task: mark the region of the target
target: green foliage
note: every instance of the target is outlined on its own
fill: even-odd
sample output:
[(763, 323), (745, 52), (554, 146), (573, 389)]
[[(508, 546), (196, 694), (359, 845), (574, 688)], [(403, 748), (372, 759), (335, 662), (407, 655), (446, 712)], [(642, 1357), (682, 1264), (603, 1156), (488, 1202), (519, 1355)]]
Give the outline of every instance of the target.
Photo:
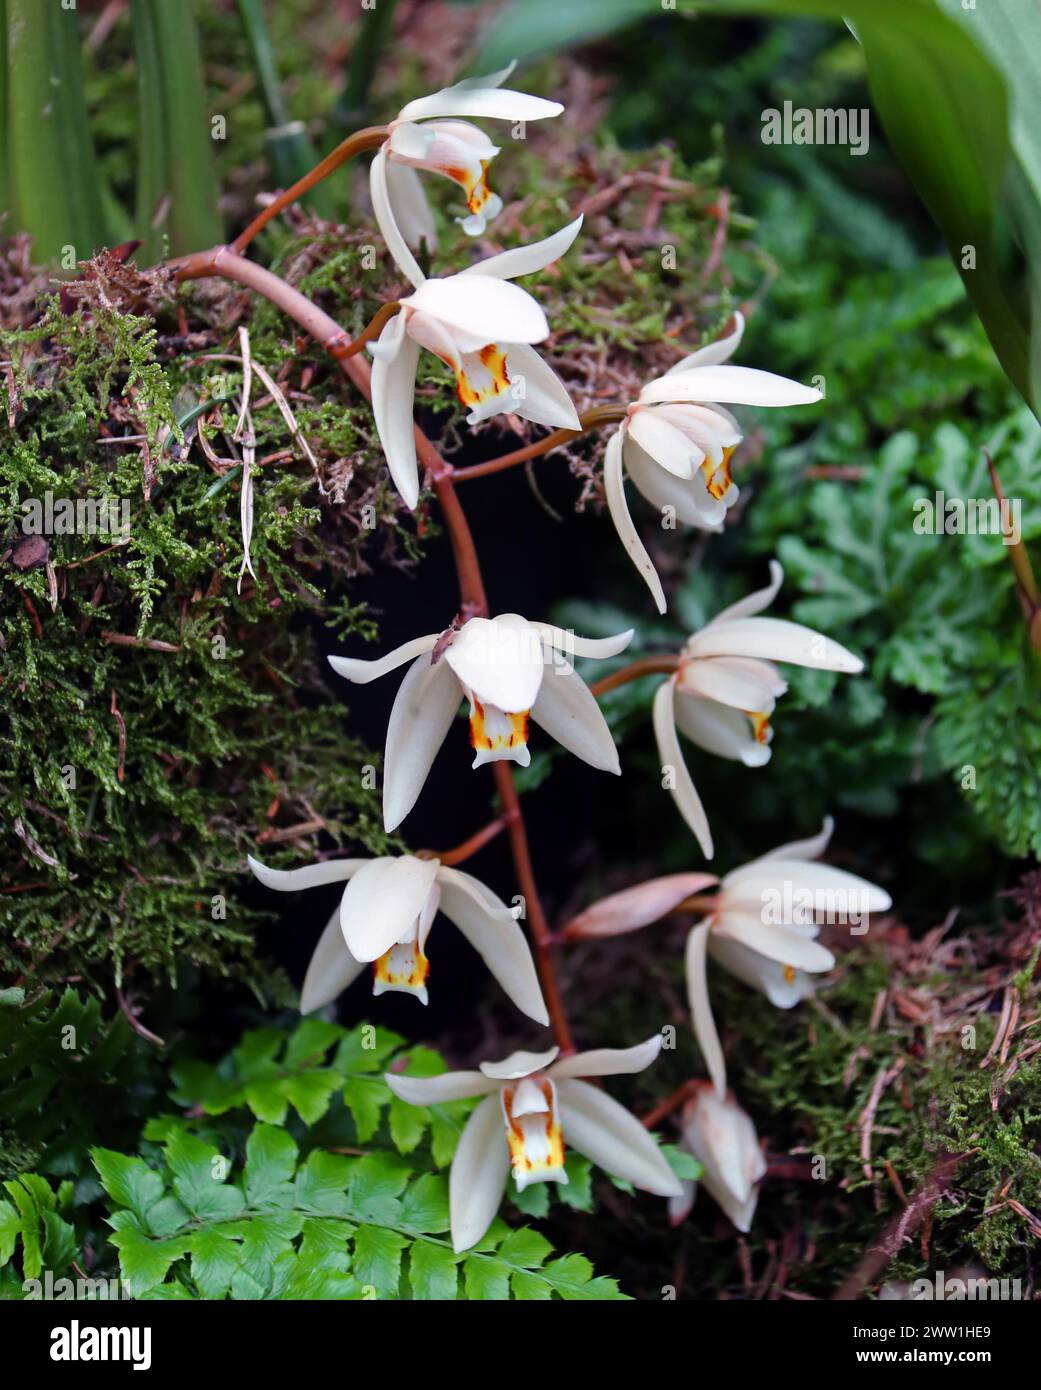
[[(536, 1231), (497, 1220), (475, 1249), (456, 1255), (448, 1238), (448, 1179), (437, 1170), (450, 1162), (470, 1101), (415, 1109), (393, 1099), (382, 1078), (388, 1066), (427, 1076), (446, 1069), (440, 1055), (365, 1024), (350, 1030), (312, 1018), (289, 1030), (268, 1027), (246, 1033), (233, 1051), (215, 1066), (183, 1057), (171, 1066), (170, 1100), (179, 1108), (152, 1116), (127, 1152), (96, 1142), (107, 1126), (96, 1087), (119, 1083), (93, 1074), (101, 1051), (89, 1053), (77, 1074), (86, 1088), (85, 1125), (94, 1125), (90, 1157), (99, 1184), (76, 1200), (68, 1181), (55, 1192), (45, 1178), (26, 1172), (4, 1184), (9, 1200), (0, 1198), (0, 1297), (21, 1297), (21, 1280), (62, 1274), (89, 1243), (92, 1277), (118, 1277), (131, 1297), (151, 1299), (439, 1299), (598, 1300), (623, 1298), (614, 1279), (595, 1275), (589, 1261), (577, 1253), (554, 1258), (551, 1243)], [(589, 1164), (569, 1162), (578, 1198), (570, 1204), (590, 1210)], [(97, 1017), (69, 991), (52, 1020)], [(43, 1108), (59, 1079), (38, 1065), (35, 1105)], [(24, 1047), (40, 1041), (39, 1025), (24, 1027)]]
[[(89, 267), (73, 314), (51, 300), (38, 324), (9, 334), (17, 432), (0, 423), (4, 483), (0, 501), (0, 527), (9, 537), (0, 623), (4, 638), (5, 735), (0, 761), (6, 847), (4, 967), (16, 976), (31, 956), (41, 983), (73, 971), (94, 982), (175, 976), (175, 968), (191, 964), (274, 988), (275, 976), (255, 959), (254, 936), (260, 916), (239, 897), (245, 853), (288, 825), (319, 823), (337, 844), (348, 838), (377, 851), (386, 845), (373, 792), (363, 785), (357, 769), (379, 760), (338, 731), (339, 707), (308, 696), (322, 686), (310, 635), (297, 620), (330, 597), (348, 630), (366, 630), (362, 611), (343, 604), (343, 580), (365, 562), (352, 508), (370, 503), (389, 514), (383, 544), (393, 548), (397, 516), (370, 452), (348, 504), (335, 466), (359, 446), (353, 414), (327, 401), (299, 413), (326, 478), (317, 484), (273, 402), (254, 412), (258, 457), (275, 454), (281, 461), (257, 473), (252, 555), (259, 582), (236, 585), (242, 553), (237, 484), (215, 489), (198, 437), (202, 429), (226, 452), (233, 424), (218, 403), (241, 387), (241, 372), (169, 361), (156, 320), (115, 307), (116, 300), (157, 298), (164, 288), (103, 258)], [(21, 564), (18, 550), (28, 498), (42, 502), (115, 497), (130, 510), (129, 539), (81, 533), (46, 537), (45, 563)], [(254, 352), (276, 372), (286, 350), (270, 320), (259, 328)], [(140, 437), (128, 447), (110, 444), (121, 433)]]
[(27, 1001), (21, 988), (0, 993), (0, 1076), (5, 1099), (0, 1119), (0, 1177), (35, 1169), (45, 1174), (78, 1178), (83, 1174), (90, 1144), (131, 1142), (156, 1094), (156, 1080), (146, 1049), (121, 1013), (104, 1021), (98, 999), (81, 997), (68, 987), (57, 1001), (46, 991)]

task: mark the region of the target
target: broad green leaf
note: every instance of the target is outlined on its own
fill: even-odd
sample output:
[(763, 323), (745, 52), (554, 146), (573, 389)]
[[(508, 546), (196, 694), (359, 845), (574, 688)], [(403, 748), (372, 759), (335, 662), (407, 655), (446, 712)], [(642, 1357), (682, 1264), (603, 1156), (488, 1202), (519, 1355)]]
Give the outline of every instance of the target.
[(95, 1147), (91, 1152), (91, 1157), (105, 1191), (117, 1205), (128, 1208), (144, 1222), (149, 1210), (164, 1193), (163, 1178), (142, 1159)]
[(552, 1299), (553, 1293), (552, 1286), (541, 1277), (523, 1270), (515, 1270), (511, 1275), (510, 1282), (514, 1298), (523, 1301), (547, 1301)]
[(165, 1150), (168, 1164), (174, 1176), (174, 1190), (189, 1211), (201, 1220), (220, 1220), (232, 1218), (243, 1210), (243, 1198), (238, 1188), (227, 1183), (228, 1161), (218, 1150), (186, 1133), (180, 1132), (171, 1135)]
[(501, 1259), (510, 1264), (529, 1269), (539, 1268), (552, 1252), (552, 1246), (541, 1234), (527, 1227), (521, 1227), (511, 1232), (501, 1245), (498, 1252)]
[(15, 1248), (16, 1240), (21, 1228), (19, 1213), (12, 1204), (0, 1199), (0, 1267), (10, 1260)]
[(449, 1247), (419, 1240), (410, 1248), (408, 1273), (414, 1299), (449, 1301), (458, 1298), (458, 1263), (463, 1257), (454, 1253)]
[(361, 1225), (355, 1233), (353, 1271), (360, 1284), (374, 1287), (380, 1297), (397, 1298), (402, 1253), (409, 1243), (407, 1237), (395, 1231), (379, 1226)]
[(297, 1165), (298, 1148), (292, 1137), (282, 1128), (258, 1123), (251, 1133), (246, 1145), (246, 1163), (243, 1177), (246, 1198), (250, 1206), (285, 1205), (293, 1199), (292, 1179)]
[(392, 1140), (399, 1151), (404, 1154), (413, 1151), (421, 1141), (426, 1130), (429, 1118), (428, 1112), (424, 1107), (411, 1105), (392, 1094), (389, 1107), (389, 1127)]
[(411, 1230), (427, 1234), (436, 1234), (449, 1229), (448, 1181), (440, 1175), (424, 1174), (408, 1186), (401, 1203), (401, 1223)]
[(401, 1203), (398, 1199), (406, 1187), (411, 1170), (405, 1162), (392, 1153), (378, 1153), (356, 1160), (352, 1167), (349, 1194), (352, 1215), (363, 1221), (397, 1225), (401, 1217)]
[(374, 1077), (352, 1076), (345, 1083), (342, 1093), (344, 1101), (354, 1120), (359, 1143), (367, 1143), (380, 1127), (381, 1107), (390, 1097), (389, 1089), (381, 1080)]
[(352, 1209), (345, 1192), (356, 1165), (348, 1158), (315, 1150), (307, 1159), (295, 1176), (295, 1200), (301, 1210), (324, 1216), (348, 1215)]
[(472, 1300), (493, 1301), (508, 1300), (510, 1287), (510, 1268), (500, 1260), (492, 1256), (470, 1254), (466, 1259), (463, 1266), (464, 1280), (467, 1298)]
[(240, 1253), (238, 1241), (215, 1227), (206, 1227), (191, 1236), (190, 1241), (192, 1279), (198, 1286), (201, 1296), (206, 1299), (219, 1299), (224, 1297), (229, 1289), (232, 1277), (239, 1265)]
[(173, 1263), (189, 1249), (190, 1240), (189, 1236), (173, 1237), (163, 1240), (151, 1240), (136, 1226), (136, 1217), (128, 1209), (115, 1213), (110, 1223), (115, 1228), (109, 1242), (119, 1251), (120, 1273), (130, 1293), (135, 1298), (162, 1282)]
[(331, 1096), (341, 1085), (341, 1077), (335, 1070), (315, 1068), (288, 1079), (285, 1090), (288, 1099), (295, 1107), (306, 1124), (314, 1126), (328, 1110)]

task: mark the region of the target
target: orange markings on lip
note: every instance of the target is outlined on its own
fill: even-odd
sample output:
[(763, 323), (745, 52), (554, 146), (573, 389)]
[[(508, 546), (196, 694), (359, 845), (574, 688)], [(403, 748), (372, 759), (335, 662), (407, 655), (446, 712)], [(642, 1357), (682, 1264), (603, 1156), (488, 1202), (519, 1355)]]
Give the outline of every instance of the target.
[(503, 1106), (507, 1129), (507, 1139), (512, 1168), (515, 1174), (563, 1169), (565, 1152), (561, 1128), (554, 1111), (554, 1100), (551, 1083), (547, 1080), (535, 1083), (546, 1099), (548, 1107), (545, 1113), (545, 1130), (546, 1152), (536, 1158), (530, 1157), (526, 1150), (526, 1137), (522, 1125), (513, 1115), (513, 1101), (515, 1087), (507, 1087), (503, 1094)]
[(790, 984), (794, 983), (795, 977), (795, 969), (790, 965), (784, 965), (784, 977), (787, 983)]
[[(374, 962), (374, 975), (376, 980), (388, 985), (403, 986), (416, 990), (425, 984), (429, 974), (430, 964), (417, 942), (394, 945)], [(395, 960), (395, 955), (400, 952), (401, 956)], [(412, 951), (407, 950), (411, 945)]]
[(760, 712), (748, 711), (748, 716), (751, 721), (757, 743), (764, 744), (769, 743), (770, 724), (768, 715)]
[(488, 180), (489, 161), (483, 159), (480, 163), (480, 174), (475, 178), (471, 168), (454, 166), (441, 168), (440, 172), (460, 186), (466, 194), (468, 211), (474, 214), (479, 214), (492, 196)]
[(509, 724), (509, 734), (490, 734), (487, 730), (487, 724), (484, 706), (474, 698), (473, 709), (470, 718), (471, 744), (475, 750), (488, 751), (527, 745), (529, 711), (515, 713), (503, 712), (505, 718)]
[(505, 351), (494, 344), (488, 344), (480, 349), (476, 354), (489, 376), (489, 383), (481, 389), (470, 382), (464, 370), (457, 371), (457, 389), (459, 398), (462, 404), (468, 407), (473, 407), (486, 400), (495, 398), (509, 388), (510, 380), (507, 370)]
[(707, 459), (701, 464), (701, 469), (705, 476), (707, 488), (711, 496), (717, 500), (723, 500), (732, 483), (730, 468), (730, 462), (737, 445), (725, 448), (721, 462), (715, 469)]

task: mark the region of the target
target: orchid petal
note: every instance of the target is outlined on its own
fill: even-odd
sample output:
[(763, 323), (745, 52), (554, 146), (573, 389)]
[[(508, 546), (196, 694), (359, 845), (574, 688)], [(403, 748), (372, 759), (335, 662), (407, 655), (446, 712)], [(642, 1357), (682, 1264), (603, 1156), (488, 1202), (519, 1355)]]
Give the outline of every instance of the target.
[(631, 628), (605, 638), (588, 638), (579, 636), (572, 631), (555, 625), (542, 622), (531, 622), (531, 626), (536, 630), (543, 644), (563, 653), (568, 658), (577, 657), (599, 659), (612, 657), (619, 654), (629, 646), (635, 630)]
[(856, 675), (864, 669), (862, 661), (839, 644), (810, 628), (780, 618), (746, 617), (711, 624), (689, 640), (687, 648), (688, 655), (700, 657), (719, 656), (741, 656), (762, 658), (815, 669), (830, 670)]
[(699, 658), (683, 663), (678, 674), (678, 691), (682, 694), (692, 694), (744, 711), (769, 715), (774, 709), (776, 698), (785, 693), (787, 684), (769, 664), (752, 658), (720, 657), (703, 659)]
[(468, 1119), (461, 1136), (452, 1163), (449, 1182), (451, 1235), (455, 1252), (460, 1253), (478, 1242), (491, 1224), (505, 1191), (510, 1170), (510, 1155), (504, 1132), (499, 1095), (487, 1095), (475, 1109)]
[(566, 929), (568, 938), (595, 938), (615, 936), (639, 929), (658, 921), (690, 896), (717, 885), (719, 881), (714, 875), (700, 873), (679, 873), (654, 879), (603, 898), (572, 919)]
[(752, 862), (756, 864), (777, 859), (788, 860), (817, 860), (828, 847), (834, 828), (834, 819), (830, 816), (824, 816), (821, 829), (816, 835), (800, 841), (790, 842), (764, 854)]
[(665, 593), (654, 565), (631, 518), (626, 501), (624, 488), (623, 459), (624, 430), (618, 430), (609, 440), (605, 451), (604, 474), (605, 495), (610, 516), (620, 539), (630, 558), (649, 588), (659, 613), (664, 614), (668, 608)]
[(755, 735), (751, 720), (742, 711), (679, 690), (675, 702), (675, 720), (680, 731), (699, 747), (717, 756), (741, 762), (748, 767), (760, 767), (770, 761), (771, 753), (770, 743), (760, 743)]
[(799, 931), (782, 925), (768, 924), (748, 913), (731, 909), (729, 903), (716, 920), (716, 931), (733, 939), (771, 960), (812, 973), (823, 973), (832, 969), (835, 963), (834, 955), (818, 942), (808, 938)]
[(509, 1081), (523, 1078), (550, 1065), (559, 1053), (559, 1048), (555, 1046), (541, 1053), (534, 1053), (524, 1050), (518, 1050), (498, 1062), (482, 1062), (479, 1069), (484, 1075), (497, 1081)]
[(546, 338), (550, 331), (544, 311), (527, 291), (504, 279), (480, 278), (462, 273), (443, 278), (426, 280), (402, 304), (472, 336), (479, 345), (498, 343), (536, 343)]
[(395, 160), (389, 160), (385, 167), (386, 187), (393, 215), (407, 245), (417, 249), (424, 241), (429, 252), (434, 252), (438, 247), (436, 227), (421, 179), (416, 169)]
[(510, 713), (526, 712), (531, 708), (542, 684), (544, 666), (542, 648), (537, 634), (520, 614), (506, 613), (493, 619), (473, 618), (465, 622), (445, 651), (444, 659), (455, 673), (462, 685), (473, 693), (480, 702)]
[(564, 108), (561, 103), (507, 89), (492, 87), (463, 86), (459, 84), (407, 103), (395, 118), (397, 122), (416, 121), (445, 117), (499, 119), (510, 122), (533, 121), (554, 117), (562, 113)]
[(566, 1078), (633, 1074), (643, 1071), (657, 1059), (662, 1047), (663, 1039), (661, 1034), (656, 1034), (639, 1044), (626, 1049), (597, 1049), (575, 1054), (554, 1063), (547, 1073), (556, 1081)]
[(328, 660), (330, 665), (337, 673), (353, 683), (366, 684), (385, 675), (421, 655), (434, 649), (440, 634), (429, 634), (411, 640), (382, 657), (372, 660), (330, 656)]
[(623, 446), (623, 458), (625, 470), (630, 480), (643, 497), (660, 512), (664, 513), (665, 508), (672, 508), (681, 523), (716, 533), (721, 532), (726, 509), (707, 493), (707, 486), (700, 474), (694, 479), (680, 478), (661, 467), (626, 430)]
[(324, 929), (308, 965), (301, 993), (299, 1008), (302, 1015), (312, 1013), (337, 998), (365, 969), (365, 963), (352, 957), (344, 942), (339, 920), (339, 904)]
[(689, 482), (704, 459), (703, 453), (672, 423), (659, 412), (652, 409), (640, 409), (633, 412), (627, 425), (627, 432), (657, 465), (678, 478)]
[(432, 664), (425, 655), (420, 655), (409, 669), (397, 693), (389, 718), (385, 756), (383, 805), (385, 828), (390, 834), (413, 808), (439, 749), (458, 710), (462, 693), (452, 669), (443, 661)]
[(770, 560), (770, 581), (767, 586), (750, 594), (721, 611), (707, 626), (709, 627), (736, 619), (755, 616), (770, 606), (779, 591), (783, 581), (783, 568), (775, 558)]
[(425, 277), (398, 226), (393, 209), (388, 185), (386, 147), (380, 147), (370, 164), (370, 195), (377, 224), (392, 257), (400, 270), (415, 287), (424, 284)]
[(735, 327), (728, 334), (702, 347), (683, 359), (668, 370), (666, 376), (695, 368), (720, 364), (728, 360), (736, 350), (742, 339), (745, 326), (745, 316), (738, 310), (733, 315)]
[(406, 506), (413, 510), (417, 504), (420, 490), (413, 411), (416, 373), (420, 351), (419, 345), (407, 333), (404, 313), (399, 313), (386, 324), (377, 343), (378, 352), (374, 352), (371, 380), (371, 401), (376, 427), (392, 479)]
[(251, 856), (247, 856), (248, 866), (256, 878), (267, 887), (279, 891), (296, 891), (343, 881), (350, 878), (369, 862), (368, 858), (333, 859), (291, 870), (279, 870), (269, 867)]
[(825, 912), (837, 895), (855, 903), (858, 911), (887, 911), (893, 905), (890, 896), (880, 887), (858, 876), (828, 864), (776, 857), (757, 861), (734, 870), (723, 879), (729, 901), (760, 903), (765, 890), (779, 891), (781, 885), (788, 887), (792, 896), (819, 899), (818, 911)]
[(596, 769), (620, 775), (620, 765), (614, 740), (599, 705), (586, 684), (563, 657), (547, 655), (545, 677), (530, 713), (530, 718), (564, 748)]
[(479, 1071), (455, 1071), (427, 1077), (413, 1076), (390, 1072), (383, 1076), (390, 1090), (401, 1099), (412, 1105), (427, 1106), (480, 1096), (485, 1096), (499, 1089), (499, 1082), (491, 1081)]
[(481, 957), (491, 973), (509, 997), (523, 1013), (542, 1025), (548, 1025), (549, 1018), (529, 945), (512, 912), (502, 903), (498, 909), (491, 906), (484, 895), (474, 889), (476, 880), (445, 865), (439, 871), (438, 880), (441, 891), (441, 910), (458, 928)]
[(354, 875), (344, 893), (340, 907), (340, 922), (347, 948), (356, 959), (368, 962), (376, 960), (404, 938), (419, 919), (439, 868), (438, 860), (423, 860), (407, 855), (396, 858), (385, 857), (373, 859)]
[(565, 1142), (605, 1171), (642, 1189), (664, 1197), (678, 1196), (682, 1189), (654, 1139), (630, 1112), (600, 1089), (577, 1079), (562, 1079), (557, 1084), (558, 1108)]
[(722, 1098), (726, 1090), (726, 1063), (712, 1011), (708, 989), (706, 952), (711, 920), (706, 920), (694, 926), (688, 935), (685, 952), (686, 982), (694, 1032), (707, 1070), (717, 1094)]
[(540, 271), (565, 254), (574, 242), (583, 224), (584, 217), (580, 216), (568, 225), (540, 241), (511, 249), (486, 258), (465, 268), (459, 275), (490, 277), (508, 280)]
[(713, 857), (713, 842), (706, 814), (685, 763), (676, 730), (675, 681), (671, 678), (663, 682), (655, 694), (652, 717), (659, 754), (663, 769), (672, 768), (675, 785), (670, 791), (683, 818), (697, 839), (706, 859)]
[(506, 368), (510, 384), (509, 403), (501, 408), (533, 422), (557, 429), (581, 430), (581, 422), (567, 389), (556, 374), (536, 351), (526, 344), (520, 343), (508, 346)]
[(820, 391), (776, 374), (752, 368), (718, 365), (667, 374), (644, 387), (640, 397), (641, 403), (648, 404), (685, 401), (708, 403), (720, 402), (768, 407), (778, 407), (814, 403), (823, 399)]

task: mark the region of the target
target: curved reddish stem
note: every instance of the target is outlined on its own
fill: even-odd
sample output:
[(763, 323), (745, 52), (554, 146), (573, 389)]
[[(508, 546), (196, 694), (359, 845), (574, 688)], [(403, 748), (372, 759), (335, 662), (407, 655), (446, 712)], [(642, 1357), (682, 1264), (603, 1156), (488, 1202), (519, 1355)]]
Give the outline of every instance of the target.
[[(342, 372), (354, 383), (367, 399), (371, 399), (371, 375), (367, 362), (360, 356), (348, 356), (336, 350), (347, 336), (333, 318), (277, 276), (223, 245), (169, 262), (179, 282), (213, 276), (227, 278), (255, 290), (284, 311), (337, 360)], [(550, 952), (553, 940), (539, 899), (521, 805), (508, 764), (498, 761), (493, 768), (502, 807), (501, 820), (507, 825), (518, 884), (525, 899), (535, 958), (555, 1040), (563, 1052), (573, 1051), (573, 1043)], [(489, 610), (474, 539), (453, 485), (453, 469), (418, 426), (414, 427), (418, 458), (431, 476), (450, 537), (463, 608), (468, 616), (486, 616)]]

